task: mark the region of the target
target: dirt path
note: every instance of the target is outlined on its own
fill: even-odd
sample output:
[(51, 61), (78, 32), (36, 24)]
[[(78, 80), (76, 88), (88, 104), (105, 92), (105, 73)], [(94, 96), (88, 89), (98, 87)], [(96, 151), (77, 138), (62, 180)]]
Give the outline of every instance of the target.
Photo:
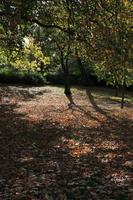
[(75, 106), (71, 106), (63, 94), (63, 89), (55, 87), (29, 87), (1, 86), (0, 90), (1, 94), (0, 107), (0, 200), (92, 200), (131, 200), (133, 192), (132, 187), (133, 150), (132, 152), (133, 136), (133, 111), (130, 105), (122, 111), (118, 108), (118, 104), (107, 108), (104, 102), (97, 104), (93, 95), (89, 97), (84, 90), (74, 90), (74, 96)]

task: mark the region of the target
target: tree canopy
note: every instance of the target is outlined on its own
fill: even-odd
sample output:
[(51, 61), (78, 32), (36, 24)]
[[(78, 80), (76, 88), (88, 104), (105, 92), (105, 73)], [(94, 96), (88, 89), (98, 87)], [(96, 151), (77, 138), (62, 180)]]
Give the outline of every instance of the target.
[(43, 49), (47, 48), (50, 53), (51, 48), (56, 52), (55, 55), (61, 55), (60, 60), (66, 77), (68, 73), (67, 63), (69, 59), (73, 57), (83, 58), (93, 65), (96, 73), (99, 79), (105, 79), (110, 84), (122, 87), (128, 86), (132, 84), (133, 76), (132, 78), (133, 70), (133, 36), (132, 38), (133, 30), (133, 23), (132, 19), (133, 15), (133, 5), (131, 0), (88, 0), (84, 1), (80, 0), (79, 1), (75, 0), (40, 0), (42, 1), (34, 0), (30, 1), (26, 0), (2, 0), (0, 6), (0, 20), (1, 18), (0, 28), (1, 44), (10, 50), (23, 48), (23, 40), (25, 36), (30, 36), (34, 37), (40, 41)]

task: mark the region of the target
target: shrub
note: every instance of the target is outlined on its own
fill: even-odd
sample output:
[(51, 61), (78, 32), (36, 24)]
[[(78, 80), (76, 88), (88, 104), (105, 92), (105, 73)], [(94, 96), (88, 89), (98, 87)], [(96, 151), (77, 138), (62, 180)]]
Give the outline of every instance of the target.
[(46, 80), (45, 79), (41, 74), (33, 72), (25, 71), (16, 70), (12, 68), (4, 67), (6, 68), (0, 68), (0, 82), (3, 83), (17, 83), (26, 84), (37, 85), (41, 85), (46, 84)]

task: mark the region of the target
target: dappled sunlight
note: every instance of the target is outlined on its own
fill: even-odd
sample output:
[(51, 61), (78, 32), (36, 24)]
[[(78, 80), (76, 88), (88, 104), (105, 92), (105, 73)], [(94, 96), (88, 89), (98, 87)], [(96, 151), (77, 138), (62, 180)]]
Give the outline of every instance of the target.
[(128, 167), (132, 168), (133, 166), (133, 161), (125, 161), (122, 165), (122, 166), (127, 167)]
[[(99, 109), (97, 111), (90, 105), (84, 104), (85, 101), (70, 108), (65, 96), (61, 95), (56, 98), (56, 93), (52, 100), (50, 95), (46, 93), (32, 99), (13, 102), (15, 95), (4, 99), (4, 103), (0, 107), (0, 147), (2, 164), (0, 164), (0, 187), (3, 188), (3, 194), (8, 193), (12, 199), (17, 199), (30, 198), (35, 199), (36, 194), (40, 199), (44, 199), (46, 194), (51, 190), (54, 200), (60, 192), (64, 191), (74, 199), (78, 199), (83, 193), (94, 200), (93, 193), (101, 199), (107, 198), (121, 199), (120, 190), (123, 195), (128, 193), (128, 187), (131, 187), (132, 176), (131, 172), (133, 164), (132, 159), (132, 112), (130, 108), (119, 112), (115, 110), (113, 113), (110, 111)], [(56, 101), (55, 106), (52, 101)], [(112, 193), (115, 189), (116, 193)], [(122, 192), (120, 188), (122, 186)]]
[(20, 161), (21, 163), (30, 162), (34, 160), (34, 158), (30, 156), (25, 156), (21, 158), (20, 157)]
[(133, 200), (133, 65), (133, 39), (132, 35), (133, 31), (133, 22), (132, 18), (133, 14), (133, 0), (49, 0), (17, 0), (0, 0), (0, 122), (0, 200)]
[(72, 139), (70, 139), (62, 138), (62, 141), (65, 148), (66, 146), (69, 150), (69, 154), (73, 157), (79, 157), (83, 155), (86, 156), (84, 155), (88, 155), (88, 154), (93, 152), (93, 149), (91, 145), (86, 143), (82, 143), (79, 141)]
[(101, 148), (110, 150), (114, 150), (118, 149), (118, 148), (123, 146), (123, 144), (121, 144), (116, 141), (110, 141), (105, 139), (104, 141), (99, 144), (96, 145), (97, 148)]
[(96, 154), (96, 158), (97, 156), (98, 160), (99, 158), (102, 163), (107, 163), (113, 161), (113, 158), (114, 160), (117, 156), (117, 154), (112, 152), (106, 153), (100, 152)]
[(59, 126), (68, 128), (67, 127), (71, 126), (74, 128), (78, 128), (82, 127), (89, 128), (96, 128), (100, 127), (102, 122), (106, 121), (106, 117), (102, 116), (97, 113), (94, 114), (91, 110), (91, 112), (82, 110), (77, 109), (79, 108), (74, 109), (70, 109), (66, 106), (68, 105), (59, 105), (59, 101), (58, 104), (58, 106), (54, 105), (49, 105), (47, 106), (43, 104), (39, 105), (37, 101), (36, 103), (32, 105), (33, 104), (19, 105), (19, 106), (16, 110), (16, 112), (21, 113), (25, 113), (27, 120), (38, 123), (46, 118), (54, 124), (55, 123), (61, 124)]
[(82, 155), (87, 155), (92, 152), (92, 150), (89, 146), (88, 144), (84, 144), (84, 145), (76, 147), (70, 150), (70, 155), (74, 157), (80, 157)]
[(133, 179), (131, 179), (130, 175), (126, 174), (128, 173), (122, 170), (120, 171), (118, 171), (111, 174), (111, 181), (112, 181), (119, 185), (123, 185), (127, 182), (129, 182), (133, 181)]

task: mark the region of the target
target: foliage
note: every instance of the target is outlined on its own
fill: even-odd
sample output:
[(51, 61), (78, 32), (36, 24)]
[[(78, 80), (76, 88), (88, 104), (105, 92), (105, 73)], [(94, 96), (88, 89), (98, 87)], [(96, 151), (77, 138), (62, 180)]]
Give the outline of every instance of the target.
[(3, 48), (0, 47), (0, 64), (7, 63), (7, 57)]
[(122, 85), (129, 87), (127, 86), (133, 85), (133, 69), (129, 68), (128, 66), (124, 68), (122, 67), (124, 66), (119, 67), (119, 66), (112, 65), (110, 66), (106, 66), (105, 63), (101, 62), (102, 63), (97, 63), (95, 66), (95, 72), (97, 75), (100, 81), (101, 80), (106, 80), (107, 84), (109, 85), (118, 86), (116, 87), (122, 86), (124, 86)]
[(35, 43), (33, 38), (26, 38), (24, 48), (23, 48), (20, 53), (18, 48), (17, 51), (14, 51), (12, 52), (11, 65), (15, 67), (15, 68), (22, 69), (26, 70), (26, 69), (30, 71), (41, 71), (41, 65), (45, 65), (44, 66), (50, 63), (50, 61), (48, 57), (44, 56), (43, 52), (41, 51), (41, 47)]
[[(133, 68), (133, 58), (132, 35), (133, 31), (132, 26), (133, 28), (132, 17), (132, 1), (117, 1), (97, 1), (99, 2), (93, 1), (91, 5), (88, 1), (84, 2), (84, 1), (80, 2), (78, 9), (80, 13), (80, 18), (81, 19), (77, 18), (76, 23), (77, 29), (81, 30), (80, 31), (79, 36), (83, 45), (81, 50), (79, 45), (80, 52), (83, 48), (86, 52), (84, 50), (84, 55), (87, 54), (88, 60), (92, 62), (96, 73), (99, 79), (103, 79), (107, 81), (108, 84), (119, 86), (128, 86), (132, 84), (133, 77), (132, 72)], [(81, 23), (84, 26), (80, 26)]]
[(36, 72), (36, 73), (30, 71), (24, 70), (14, 70), (13, 68), (5, 67), (5, 66), (0, 68), (0, 82), (3, 83), (15, 83), (26, 84), (37, 85), (42, 84), (40, 85), (45, 84), (46, 84), (46, 80), (44, 78), (41, 74)]
[[(31, 31), (35, 34), (31, 34), (38, 39), (45, 53), (45, 44), (51, 58), (54, 61), (53, 55), (55, 55), (57, 64), (62, 61), (59, 58), (62, 53), (66, 65), (68, 60), (75, 57), (75, 50), (77, 50), (79, 55), (83, 60), (87, 60), (93, 66), (95, 66), (96, 73), (100, 79), (106, 79), (109, 84), (118, 85), (128, 85), (132, 84), (132, 75), (131, 77), (133, 60), (132, 35), (133, 30), (132, 13), (133, 8), (132, 1), (127, 0), (105, 1), (101, 0), (95, 1), (91, 0), (83, 1), (69, 1), (65, 0), (49, 1), (40, 1), (34, 0), (31, 7), (30, 1), (22, 0), (18, 2), (13, 0), (8, 2), (2, 0), (0, 16), (1, 16), (3, 20), (1, 24), (7, 35), (18, 37), (21, 40), (27, 33)], [(38, 57), (34, 61), (29, 57), (31, 68), (37, 69)], [(16, 65), (26, 66), (26, 64), (17, 62)], [(29, 50), (26, 51), (27, 55), (29, 54)], [(21, 31), (24, 34), (20, 34)], [(27, 59), (25, 55), (25, 60)]]

